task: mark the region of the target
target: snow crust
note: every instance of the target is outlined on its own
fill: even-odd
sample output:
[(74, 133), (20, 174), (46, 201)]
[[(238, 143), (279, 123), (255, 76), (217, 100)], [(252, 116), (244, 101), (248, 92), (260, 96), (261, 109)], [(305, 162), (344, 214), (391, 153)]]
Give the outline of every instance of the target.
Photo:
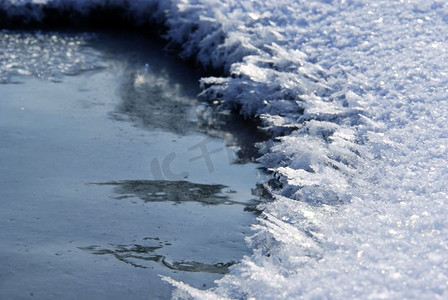
[[(142, 17), (141, 10), (154, 4), (152, 10), (167, 27), (167, 37), (172, 45), (180, 46), (182, 57), (193, 57), (205, 67), (223, 68), (225, 76), (203, 78), (201, 96), (211, 100), (219, 100), (238, 109), (248, 117), (259, 116), (273, 136), (272, 140), (259, 146), (262, 153), (260, 162), (274, 174), (282, 184), (281, 188), (271, 190), (275, 200), (260, 204), (264, 211), (254, 226), (257, 234), (247, 239), (255, 253), (232, 268), (214, 290), (200, 291), (177, 282), (177, 297), (205, 299), (213, 297), (271, 299), (304, 298), (359, 299), (409, 298), (446, 299), (448, 295), (448, 167), (448, 2), (435, 0), (377, 0), (299, 0), (295, 1), (174, 0), (170, 1), (131, 1), (126, 9), (135, 10), (136, 20)], [(84, 10), (97, 1), (55, 1), (47, 3), (62, 7), (67, 3)], [(6, 5), (15, 1), (1, 1), (0, 6)], [(125, 3), (117, 0), (108, 3)]]

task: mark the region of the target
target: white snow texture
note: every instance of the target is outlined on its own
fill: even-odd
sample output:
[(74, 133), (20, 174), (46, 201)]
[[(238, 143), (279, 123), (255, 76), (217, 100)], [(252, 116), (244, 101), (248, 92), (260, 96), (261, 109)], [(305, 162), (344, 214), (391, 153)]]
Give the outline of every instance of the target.
[[(174, 297), (205, 299), (210, 298), (303, 299), (448, 299), (448, 289), (448, 3), (443, 0), (256, 0), (175, 0), (145, 1), (130, 1), (127, 7), (139, 20), (147, 7), (153, 18), (165, 24), (170, 42), (181, 47), (181, 56), (194, 58), (205, 67), (223, 68), (225, 77), (202, 78), (203, 96), (210, 100), (220, 100), (238, 109), (248, 117), (259, 116), (273, 135), (272, 141), (259, 145), (263, 155), (259, 161), (274, 174), (283, 185), (272, 192), (274, 199), (261, 205), (263, 212), (255, 226), (256, 234), (247, 240), (255, 252), (232, 268), (213, 290), (203, 291), (167, 279), (178, 287)], [(89, 6), (103, 1), (48, 1), (48, 5), (64, 7), (69, 3), (78, 9), (88, 11)], [(106, 3), (118, 5), (128, 2), (115, 0)], [(0, 1), (3, 7), (9, 3), (30, 1)]]

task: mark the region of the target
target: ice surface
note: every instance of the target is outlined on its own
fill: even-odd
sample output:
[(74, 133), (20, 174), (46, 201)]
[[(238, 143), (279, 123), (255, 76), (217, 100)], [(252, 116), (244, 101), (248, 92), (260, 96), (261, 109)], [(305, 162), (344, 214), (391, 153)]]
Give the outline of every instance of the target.
[[(446, 298), (448, 293), (448, 226), (447, 222), (448, 92), (448, 2), (435, 0), (369, 1), (334, 0), (262, 1), (173, 0), (161, 2), (164, 22), (171, 44), (180, 47), (182, 57), (193, 57), (206, 67), (223, 68), (225, 78), (203, 78), (203, 97), (224, 102), (239, 109), (245, 116), (260, 116), (273, 135), (279, 137), (260, 146), (263, 156), (260, 160), (284, 185), (272, 191), (275, 201), (263, 204), (264, 213), (255, 227), (258, 232), (248, 240), (255, 253), (232, 268), (231, 273), (219, 282), (219, 288), (203, 293), (179, 283), (179, 296), (250, 298), (264, 299), (281, 298)], [(83, 8), (88, 1), (69, 1)], [(62, 7), (64, 1), (48, 2)]]
[(61, 80), (62, 75), (75, 75), (85, 71), (97, 70), (105, 66), (101, 59), (100, 53), (88, 46), (89, 40), (94, 36), (86, 33), (82, 34), (56, 34), (38, 31), (32, 32), (24, 32), (4, 30), (0, 32), (0, 47), (2, 51), (0, 53), (0, 83), (20, 82), (19, 76), (31, 76), (57, 81)]
[[(178, 126), (192, 122), (163, 112), (171, 107), (160, 108), (156, 102), (174, 102), (194, 110), (195, 95), (199, 92), (196, 77), (192, 70), (158, 48), (127, 32), (125, 36), (98, 33), (90, 46), (100, 52), (106, 68), (73, 76), (63, 76), (60, 83), (20, 75), (21, 84), (0, 84), (0, 262), (0, 299), (75, 299), (167, 299), (175, 287), (161, 280), (160, 275), (183, 281), (197, 288), (210, 287), (227, 272), (228, 268), (251, 251), (243, 241), (257, 215), (253, 213), (258, 202), (250, 193), (260, 175), (256, 164), (233, 164), (234, 152), (225, 147), (227, 142), (192, 129), (182, 133), (170, 125), (175, 118)], [(160, 118), (151, 123), (152, 116), (134, 115), (143, 99), (148, 100), (142, 110), (156, 111), (164, 117), (164, 127)], [(204, 158), (207, 152), (194, 147), (200, 144), (209, 147), (209, 165)], [(154, 69), (146, 74), (143, 67), (148, 56)], [(132, 90), (134, 79), (141, 75), (146, 81)], [(140, 96), (132, 102), (125, 96), (133, 92)], [(45, 65), (36, 64), (37, 71), (45, 71)], [(120, 108), (133, 105), (133, 109), (124, 111)], [(223, 134), (232, 135), (232, 130), (222, 130)], [(214, 124), (211, 115), (206, 118)], [(182, 177), (176, 182), (172, 177)], [(92, 59), (98, 58), (94, 51)], [(146, 45), (142, 54), (142, 43)]]

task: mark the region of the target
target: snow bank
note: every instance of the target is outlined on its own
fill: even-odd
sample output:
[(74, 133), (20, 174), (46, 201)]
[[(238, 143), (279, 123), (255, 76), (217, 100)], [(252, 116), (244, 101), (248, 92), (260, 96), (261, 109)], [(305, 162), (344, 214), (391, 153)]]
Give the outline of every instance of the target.
[[(193, 57), (205, 67), (222, 68), (225, 76), (202, 78), (203, 98), (220, 101), (238, 109), (247, 116), (259, 116), (275, 139), (260, 146), (263, 155), (259, 161), (274, 174), (282, 184), (281, 188), (271, 190), (275, 200), (261, 205), (264, 212), (255, 226), (257, 233), (248, 240), (255, 252), (233, 268), (232, 272), (219, 281), (217, 288), (203, 292), (178, 283), (179, 297), (208, 298), (214, 297), (272, 299), (297, 298), (447, 298), (448, 294), (448, 170), (447, 166), (448, 150), (448, 3), (435, 0), (368, 1), (336, 0), (261, 1), (211, 0), (173, 0), (160, 2), (156, 10), (168, 29), (167, 35), (172, 45), (180, 46), (182, 57)], [(133, 1), (124, 6), (140, 18), (141, 8), (155, 1)], [(83, 10), (93, 1), (55, 1), (48, 4), (63, 7), (67, 2)]]

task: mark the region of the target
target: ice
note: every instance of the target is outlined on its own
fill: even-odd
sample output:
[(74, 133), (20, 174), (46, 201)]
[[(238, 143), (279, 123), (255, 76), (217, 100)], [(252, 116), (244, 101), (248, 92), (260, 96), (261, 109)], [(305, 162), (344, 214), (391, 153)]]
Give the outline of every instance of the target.
[[(193, 58), (204, 67), (222, 70), (222, 77), (202, 78), (202, 98), (222, 102), (249, 117), (260, 117), (272, 135), (272, 140), (260, 145), (261, 161), (283, 185), (268, 187), (275, 200), (260, 205), (264, 212), (254, 226), (258, 233), (247, 239), (255, 252), (231, 269), (231, 273), (218, 282), (220, 287), (206, 292), (170, 280), (179, 290), (179, 297), (206, 298), (215, 297), (271, 299), (300, 298), (374, 298), (421, 298), (442, 299), (448, 297), (448, 226), (447, 222), (448, 94), (448, 2), (434, 0), (379, 1), (323, 0), (293, 1), (173, 0), (159, 2), (157, 9), (151, 8), (151, 15), (167, 27), (166, 37), (183, 58)], [(48, 5), (63, 6), (65, 2), (85, 10), (98, 1), (48, 1)], [(136, 22), (144, 16), (136, 7), (149, 7), (154, 1), (131, 1)], [(3, 9), (13, 1), (1, 1)], [(127, 1), (109, 1), (111, 6)], [(13, 13), (21, 12), (16, 6)]]
[(105, 65), (99, 52), (94, 50), (88, 46), (89, 41), (93, 38), (94, 34), (70, 34), (58, 35), (37, 31), (29, 33), (25, 32), (3, 30), (0, 33), (0, 47), (2, 51), (0, 54), (0, 83), (20, 82), (20, 76), (28, 76), (32, 75), (41, 78), (57, 81), (61, 80), (62, 75), (75, 75), (87, 71), (102, 69)]

